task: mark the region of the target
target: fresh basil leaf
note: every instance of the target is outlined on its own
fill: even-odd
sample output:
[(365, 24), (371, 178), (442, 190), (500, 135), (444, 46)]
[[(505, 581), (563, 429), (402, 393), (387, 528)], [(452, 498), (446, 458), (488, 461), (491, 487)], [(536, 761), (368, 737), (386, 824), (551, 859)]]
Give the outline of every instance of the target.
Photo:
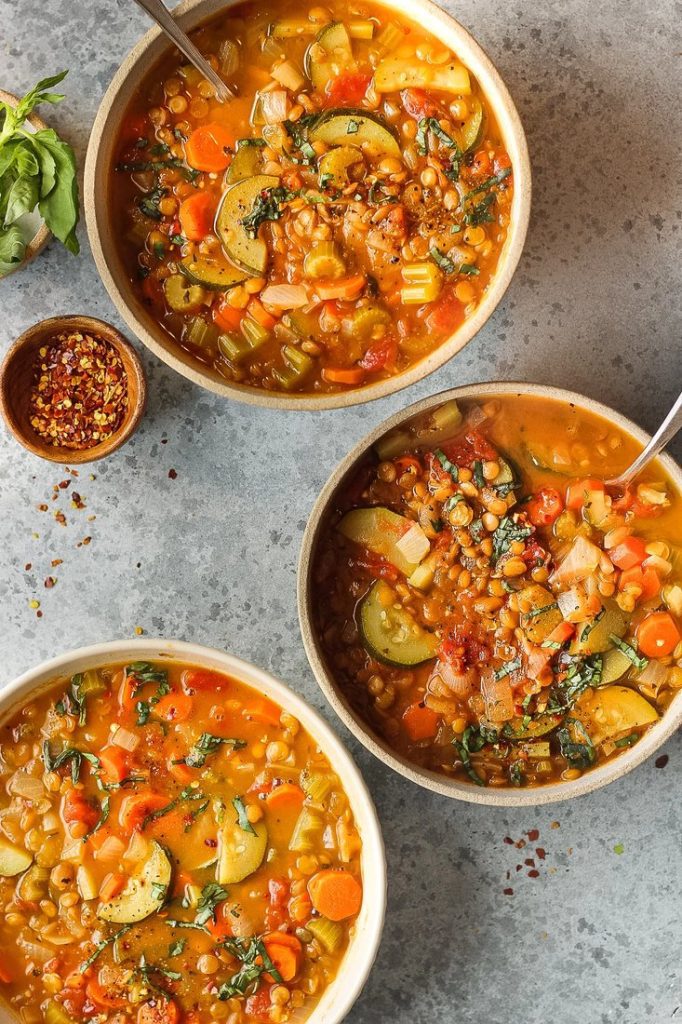
[(55, 163), (56, 177), (53, 189), (39, 200), (39, 210), (49, 230), (75, 255), (80, 251), (75, 232), (79, 217), (77, 171), (74, 153), (70, 146), (61, 140), (52, 129), (46, 129), (34, 134), (41, 146), (48, 150)]
[(4, 230), (0, 230), (0, 278), (5, 276), (12, 272), (22, 261), (24, 257), (26, 246), (22, 233), (16, 225), (13, 225)]
[(43, 102), (48, 102), (54, 104), (61, 102), (64, 98), (63, 94), (57, 94), (44, 91), (58, 84), (66, 77), (69, 71), (65, 70), (59, 74), (42, 79), (21, 100), (16, 109), (16, 118), (20, 124), (34, 109), (38, 105)]
[(257, 834), (248, 818), (246, 808), (241, 797), (235, 797), (232, 801), (234, 807), (237, 812), (238, 818), (238, 826), (244, 831), (253, 835)]

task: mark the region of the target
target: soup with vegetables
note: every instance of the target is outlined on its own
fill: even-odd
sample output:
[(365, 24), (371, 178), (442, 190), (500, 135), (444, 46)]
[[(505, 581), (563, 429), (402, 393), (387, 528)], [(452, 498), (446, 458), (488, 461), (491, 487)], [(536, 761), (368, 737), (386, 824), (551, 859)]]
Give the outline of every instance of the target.
[(367, 3), (305, 8), (288, 3), (239, 5), (195, 33), (197, 45), (237, 95), (223, 105), (197, 71), (172, 55), (152, 71), (126, 115), (117, 145), (112, 216), (125, 265), (142, 301), (177, 344), (229, 381), (277, 392), (328, 393), (362, 387), (402, 372), (439, 346), (475, 310), (493, 277), (507, 234), (513, 190), (511, 164), (489, 103), (469, 71), (447, 46), (392, 11)]
[(336, 973), (361, 906), (360, 842), (347, 797), (324, 755), (294, 717), (239, 681), (216, 672), (176, 663), (133, 662), (75, 674), (23, 706), (2, 728), (0, 758), (3, 786), (0, 798), (0, 934), (4, 951), (0, 977), (5, 998), (26, 1024), (72, 1024), (84, 1020), (157, 1024), (304, 1020)]
[(483, 402), (448, 402), (384, 438), (354, 476), (343, 481), (318, 545), (312, 571), (312, 609), (326, 663), (350, 703), (391, 747), (416, 764), (478, 786), (533, 786), (575, 778), (637, 743), (665, 711), (682, 684), (682, 501), (657, 463), (622, 494), (602, 482), (625, 469), (639, 448), (625, 432), (579, 407), (545, 399), (511, 394)]

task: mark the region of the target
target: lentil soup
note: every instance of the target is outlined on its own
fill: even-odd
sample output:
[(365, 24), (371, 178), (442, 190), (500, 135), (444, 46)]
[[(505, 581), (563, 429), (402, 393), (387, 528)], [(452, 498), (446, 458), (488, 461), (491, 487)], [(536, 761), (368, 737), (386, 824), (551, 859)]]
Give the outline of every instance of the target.
[(197, 45), (238, 95), (225, 105), (215, 101), (211, 85), (192, 67), (170, 56), (152, 70), (124, 119), (115, 152), (112, 222), (124, 265), (142, 302), (177, 344), (229, 381), (280, 393), (329, 394), (370, 385), (405, 371), (442, 344), (476, 310), (496, 270), (509, 226), (514, 184), (511, 163), (489, 102), (471, 73), (445, 45), (393, 11), (367, 2), (302, 9), (287, 2), (236, 6), (193, 33)]
[(246, 685), (222, 673), (177, 663), (117, 664), (55, 680), (49, 691), (25, 704), (2, 728), (0, 767), (4, 782), (0, 803), (0, 897), (4, 911), (0, 925), (4, 954), (0, 975), (6, 999), (26, 1024), (72, 1024), (84, 1020), (157, 1024), (305, 1020), (333, 979), (347, 948), (362, 901), (361, 844), (347, 797), (329, 763), (297, 719)]
[(635, 745), (664, 713), (682, 685), (682, 523), (680, 494), (656, 462), (625, 493), (606, 488), (603, 481), (623, 470), (640, 450), (637, 442), (620, 428), (577, 406), (553, 399), (513, 394), (481, 402), (451, 400), (384, 436), (360, 466), (339, 484), (313, 553), (310, 574), (312, 624), (328, 669), (351, 706), (390, 747), (416, 765), (480, 787), (536, 786), (572, 780)]

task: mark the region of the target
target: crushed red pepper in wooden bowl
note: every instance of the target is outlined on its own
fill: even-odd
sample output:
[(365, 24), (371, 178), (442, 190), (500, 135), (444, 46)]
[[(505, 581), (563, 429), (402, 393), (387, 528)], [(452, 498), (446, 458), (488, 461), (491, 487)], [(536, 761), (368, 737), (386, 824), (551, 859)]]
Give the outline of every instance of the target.
[(0, 412), (10, 432), (31, 453), (49, 461), (76, 464), (94, 461), (110, 455), (131, 437), (142, 418), (146, 402), (146, 383), (144, 369), (134, 348), (116, 328), (104, 321), (86, 316), (73, 315), (50, 318), (30, 327), (15, 341), (0, 364)]
[(30, 396), (31, 425), (38, 435), (51, 445), (80, 450), (94, 447), (114, 434), (122, 423), (128, 403), (128, 388), (127, 375), (120, 355), (112, 345), (95, 335), (73, 331), (65, 331), (40, 348), (34, 366), (33, 384)]

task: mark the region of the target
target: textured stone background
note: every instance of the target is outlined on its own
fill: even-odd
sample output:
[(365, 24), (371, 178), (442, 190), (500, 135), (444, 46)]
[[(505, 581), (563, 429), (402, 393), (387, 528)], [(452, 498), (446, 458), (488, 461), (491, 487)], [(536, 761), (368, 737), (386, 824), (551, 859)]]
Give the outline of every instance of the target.
[[(52, 488), (66, 473), (24, 453), (5, 434), (0, 439), (0, 529), (1, 673), (3, 681), (61, 650), (104, 639), (132, 636), (134, 629), (222, 646), (275, 672), (310, 699), (343, 732), (320, 697), (299, 641), (294, 594), (295, 564), (301, 533), (315, 495), (338, 458), (372, 425), (405, 403), (459, 382), (508, 377), (566, 385), (618, 406), (647, 428), (654, 428), (681, 384), (680, 169), (681, 7), (673, 0), (543, 0), (463, 0), (447, 5), (477, 36), (505, 76), (527, 129), (535, 177), (534, 212), (525, 254), (505, 301), (483, 331), (452, 363), (409, 392), (363, 408), (324, 415), (278, 414), (225, 402), (188, 384), (143, 352), (152, 390), (148, 412), (140, 432), (126, 448), (73, 483), (88, 508), (72, 510), (68, 491), (52, 504)], [(449, 802), (412, 788), (351, 743), (374, 793), (383, 824), (390, 866), (390, 902), (385, 937), (375, 970), (349, 1021), (355, 1024), (456, 1024), (657, 1024), (682, 1018), (679, 964), (679, 772), (682, 752), (679, 737), (665, 748), (671, 760), (660, 770), (651, 761), (612, 787), (570, 805), (506, 812)], [(90, 124), (110, 76), (147, 24), (131, 0), (0, 0), (0, 86), (21, 93), (42, 75), (70, 66), (66, 103), (46, 115), (84, 157)], [(119, 322), (89, 258), (84, 230), (82, 255), (74, 260), (53, 244), (29, 269), (0, 284), (2, 350), (30, 323), (55, 313), (85, 312)], [(535, 880), (515, 867), (539, 845), (547, 851)], [(536, 827), (541, 838), (522, 851), (504, 842)], [(57, 506), (66, 512), (65, 528), (52, 518)], [(41, 620), (28, 605), (32, 598), (41, 600)], [(42, 580), (52, 572), (58, 581), (47, 591)]]

